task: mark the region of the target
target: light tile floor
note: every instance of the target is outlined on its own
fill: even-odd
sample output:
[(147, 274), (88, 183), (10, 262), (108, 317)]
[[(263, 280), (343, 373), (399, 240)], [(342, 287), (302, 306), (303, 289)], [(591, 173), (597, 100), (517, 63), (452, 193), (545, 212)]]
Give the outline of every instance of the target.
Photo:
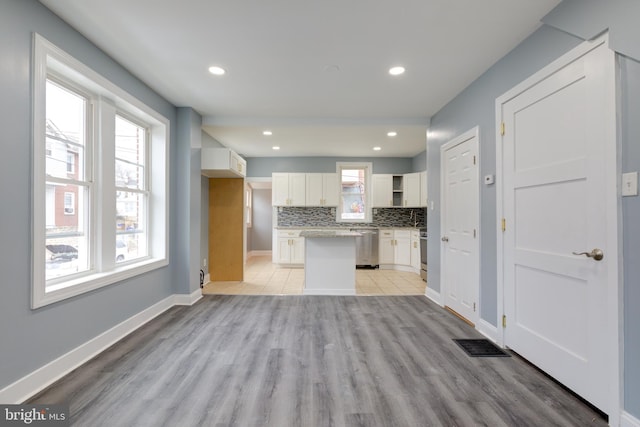
[[(245, 268), (244, 281), (240, 282), (210, 282), (204, 286), (203, 294), (238, 294), (261, 295), (273, 295), (302, 294), (304, 279), (304, 268), (285, 268), (272, 264), (271, 256), (257, 256), (249, 259)], [(356, 295), (424, 295), (426, 283), (417, 274), (392, 270), (366, 269), (357, 269), (356, 274)]]

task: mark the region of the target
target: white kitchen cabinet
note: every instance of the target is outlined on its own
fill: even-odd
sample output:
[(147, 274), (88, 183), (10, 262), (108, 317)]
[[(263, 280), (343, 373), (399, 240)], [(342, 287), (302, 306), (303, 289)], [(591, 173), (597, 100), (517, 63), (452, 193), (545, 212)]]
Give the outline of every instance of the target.
[(230, 149), (217, 147), (210, 147), (201, 149), (201, 174), (211, 178), (227, 177), (234, 178), (241, 178), (246, 176), (246, 161), (236, 153)]
[(338, 206), (339, 197), (338, 178), (337, 173), (308, 173), (306, 176), (306, 193), (305, 197), (306, 201), (306, 206)]
[(393, 230), (379, 230), (379, 246), (378, 250), (379, 256), (379, 264), (395, 264), (395, 250), (393, 234)]
[(304, 238), (299, 236), (301, 230), (278, 230), (278, 241), (277, 248), (278, 252), (276, 257), (277, 263), (291, 265), (304, 265)]
[(420, 173), (418, 172), (416, 173), (411, 173), (403, 175), (403, 207), (420, 207)]
[(373, 203), (372, 207), (393, 207), (393, 175), (389, 174), (372, 174), (372, 185), (373, 195), (372, 199)]
[(306, 174), (302, 173), (272, 173), (272, 206), (305, 206), (306, 182)]
[(411, 261), (410, 265), (418, 274), (420, 271), (421, 258), (420, 247), (420, 235), (419, 231), (411, 231), (411, 245), (410, 249), (411, 253)]
[(410, 230), (388, 229), (381, 229), (379, 232), (379, 264), (409, 266), (411, 263), (411, 234)]
[(420, 206), (423, 207), (427, 207), (428, 203), (427, 202), (427, 198), (428, 194), (427, 189), (427, 173), (425, 170), (424, 172), (420, 172)]
[(411, 236), (409, 230), (394, 230), (395, 248), (395, 264), (409, 266), (411, 263)]

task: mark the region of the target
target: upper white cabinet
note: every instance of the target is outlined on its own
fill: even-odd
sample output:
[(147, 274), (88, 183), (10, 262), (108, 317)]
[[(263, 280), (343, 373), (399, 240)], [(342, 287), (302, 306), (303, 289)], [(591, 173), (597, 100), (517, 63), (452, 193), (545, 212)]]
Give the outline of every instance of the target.
[(306, 176), (306, 206), (338, 206), (339, 198), (338, 175), (335, 173), (308, 173)]
[(228, 148), (218, 147), (212, 147), (210, 148), (202, 148), (201, 153), (201, 174), (213, 178), (221, 177), (234, 178), (241, 178), (246, 176), (246, 161), (236, 153)]
[(372, 185), (373, 195), (372, 199), (373, 203), (372, 207), (393, 207), (393, 175), (387, 174), (372, 174)]
[(420, 173), (411, 173), (403, 175), (403, 207), (420, 207)]
[(272, 173), (272, 206), (305, 206), (306, 182), (306, 173)]
[(427, 207), (427, 199), (428, 195), (427, 190), (427, 173), (425, 170), (424, 172), (420, 172), (420, 206), (423, 207)]
[[(386, 174), (372, 174), (373, 204), (373, 208), (388, 207), (415, 207), (426, 206), (426, 172), (419, 172), (400, 175)], [(424, 202), (422, 199), (423, 187), (424, 185)]]

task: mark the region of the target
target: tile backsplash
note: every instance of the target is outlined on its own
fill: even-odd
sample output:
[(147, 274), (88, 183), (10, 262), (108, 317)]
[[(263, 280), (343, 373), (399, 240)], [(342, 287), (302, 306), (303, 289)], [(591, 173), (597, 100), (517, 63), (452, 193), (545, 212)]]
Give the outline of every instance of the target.
[(277, 219), (278, 227), (338, 227), (351, 228), (367, 226), (376, 227), (425, 227), (426, 208), (374, 208), (373, 219), (372, 223), (340, 223), (336, 222), (335, 208), (325, 207), (284, 207), (278, 208)]

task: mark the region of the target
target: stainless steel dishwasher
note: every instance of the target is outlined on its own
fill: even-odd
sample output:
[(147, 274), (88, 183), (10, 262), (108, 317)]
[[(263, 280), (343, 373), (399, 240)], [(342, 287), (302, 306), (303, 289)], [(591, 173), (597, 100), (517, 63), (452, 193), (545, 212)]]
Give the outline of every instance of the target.
[(357, 229), (350, 229), (363, 235), (356, 238), (356, 267), (365, 267), (374, 268), (379, 266), (378, 257), (378, 229)]

